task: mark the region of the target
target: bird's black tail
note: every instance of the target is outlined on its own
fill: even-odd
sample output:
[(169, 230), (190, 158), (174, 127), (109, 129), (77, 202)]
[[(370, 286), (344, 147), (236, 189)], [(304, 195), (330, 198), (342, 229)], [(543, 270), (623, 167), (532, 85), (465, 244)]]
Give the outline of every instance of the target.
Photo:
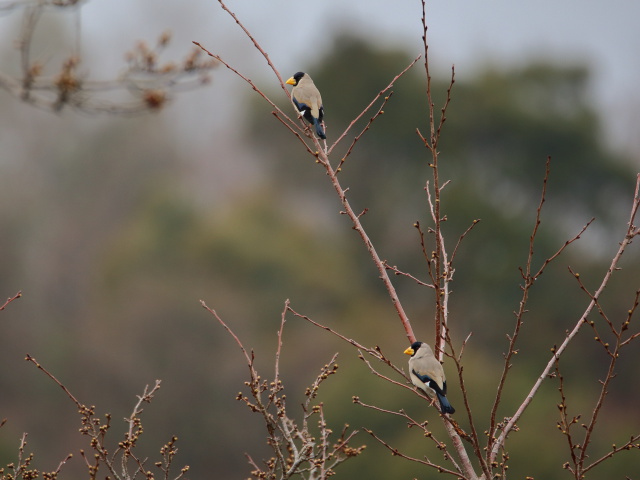
[(455, 413), (455, 410), (448, 400), (445, 396), (437, 392), (436, 392), (439, 402), (440, 402), (441, 412), (451, 414)]
[(315, 118), (314, 117), (314, 122), (313, 122), (315, 127), (317, 136), (322, 139), (326, 139), (326, 136), (321, 124), (319, 120)]

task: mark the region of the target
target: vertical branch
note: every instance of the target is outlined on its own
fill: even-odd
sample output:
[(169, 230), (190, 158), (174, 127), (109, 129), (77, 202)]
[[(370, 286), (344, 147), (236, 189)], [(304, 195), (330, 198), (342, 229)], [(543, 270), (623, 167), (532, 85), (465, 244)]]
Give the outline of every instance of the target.
[(20, 38), (20, 44), (21, 66), (23, 78), (22, 79), (22, 100), (29, 100), (31, 88), (33, 84), (34, 78), (31, 62), (31, 46), (36, 26), (41, 17), (44, 6), (41, 2), (39, 5), (27, 7), (24, 14)]
[(629, 310), (629, 316), (621, 326), (618, 331), (611, 321), (605, 314), (598, 300), (590, 293), (582, 282), (579, 275), (574, 275), (581, 288), (590, 298), (594, 302), (600, 314), (606, 322), (615, 338), (615, 344), (612, 350), (608, 342), (604, 342), (598, 332), (594, 321), (590, 321), (589, 324), (596, 334), (595, 339), (603, 348), (610, 358), (608, 370), (604, 380), (598, 381), (601, 385), (600, 392), (592, 413), (591, 418), (587, 425), (583, 425), (586, 430), (582, 444), (575, 448), (579, 448), (580, 452), (579, 458), (575, 462), (576, 475), (582, 475), (588, 471), (594, 465), (585, 468), (584, 464), (589, 455), (587, 455), (587, 449), (594, 433), (596, 423), (607, 395), (609, 385), (615, 376), (615, 367), (620, 356), (621, 350), (625, 344), (622, 340), (623, 333), (633, 311), (638, 306), (638, 292), (636, 296), (633, 309)]
[(534, 282), (535, 278), (531, 275), (535, 241), (541, 220), (541, 214), (543, 205), (546, 199), (547, 182), (549, 178), (551, 157), (547, 157), (541, 195), (538, 207), (536, 213), (535, 223), (529, 239), (529, 249), (524, 272), (521, 268), (521, 274), (525, 284), (521, 286), (522, 296), (519, 305), (519, 309), (516, 315), (516, 323), (514, 331), (512, 335), (507, 337), (509, 340), (508, 352), (504, 355), (504, 367), (499, 381), (496, 395), (490, 415), (490, 421), (488, 447), (487, 454), (490, 455), (492, 445), (495, 440), (496, 418), (497, 410), (499, 406), (509, 370), (510, 371), (512, 359), (516, 352), (515, 345), (522, 327), (530, 290)]
[(431, 77), (429, 68), (427, 34), (428, 27), (426, 21), (426, 2), (422, 0), (422, 18), (424, 57), (424, 61), (427, 83), (426, 93), (428, 104), (430, 134), (428, 143), (423, 137), (423, 141), (428, 147), (432, 156), (431, 164), (433, 179), (434, 201), (430, 206), (431, 213), (433, 218), (436, 249), (432, 257), (435, 272), (433, 281), (435, 288), (435, 321), (434, 352), (437, 359), (442, 362), (444, 354), (444, 338), (443, 334), (444, 326), (443, 289), (442, 291), (441, 259), (443, 247), (441, 240), (440, 221), (441, 217), (440, 210), (440, 190), (438, 170), (438, 158), (434, 111), (434, 104), (431, 89)]
[(290, 303), (289, 298), (285, 302), (285, 307), (282, 313), (281, 318), (281, 323), (280, 328), (278, 332), (278, 342), (275, 359), (275, 365), (274, 382), (277, 384), (282, 383), (280, 382), (279, 365), (280, 357), (282, 345), (282, 338), (284, 327), (286, 320), (286, 312), (288, 311)]
[(433, 188), (433, 202), (428, 182), (425, 188), (428, 194), (429, 206), (434, 225), (435, 249), (427, 262), (433, 262), (433, 268), (429, 267), (435, 289), (435, 333), (434, 352), (439, 361), (443, 362), (445, 345), (448, 335), (448, 320), (449, 284), (452, 278), (453, 271), (447, 257), (444, 239), (441, 229), (441, 224), (443, 220), (441, 212), (441, 192), (446, 184), (441, 185), (439, 175), (438, 165), (439, 155), (437, 148), (444, 122), (446, 110), (450, 102), (452, 88), (455, 81), (455, 70), (452, 66), (452, 75), (445, 102), (441, 110), (440, 122), (436, 122), (431, 85), (431, 76), (429, 66), (427, 34), (428, 28), (426, 20), (426, 2), (422, 0), (422, 19), (424, 58), (424, 63), (427, 81), (426, 95), (428, 104), (429, 124), (429, 135), (428, 139), (420, 133), (419, 128), (417, 133), (431, 154), (431, 161), (428, 165), (432, 168)]
[[(471, 334), (470, 333), (463, 343), (459, 354), (456, 355), (453, 346), (449, 343), (452, 353), (450, 358), (454, 361), (458, 374), (458, 378), (463, 399), (468, 419), (471, 432), (470, 439), (475, 455), (478, 460), (485, 479), (491, 478), (490, 468), (484, 458), (482, 448), (472, 413), (472, 409), (469, 401), (469, 397), (464, 379), (463, 368), (461, 361), (464, 348)], [(460, 440), (459, 436), (455, 431), (457, 439), (451, 436), (452, 431), (448, 431), (454, 443)], [(464, 446), (461, 444), (457, 451), (465, 451)], [(467, 463), (469, 462), (467, 455)]]

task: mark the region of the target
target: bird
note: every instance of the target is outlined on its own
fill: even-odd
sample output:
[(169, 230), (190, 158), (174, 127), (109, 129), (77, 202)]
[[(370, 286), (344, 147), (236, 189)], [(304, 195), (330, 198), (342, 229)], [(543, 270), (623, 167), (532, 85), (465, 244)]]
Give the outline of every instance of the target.
[(310, 76), (303, 72), (297, 72), (285, 82), (293, 86), (292, 93), (292, 99), (299, 114), (303, 116), (310, 124), (314, 126), (317, 136), (322, 139), (327, 139), (322, 125), (324, 110), (320, 93)]
[(413, 384), (420, 389), (431, 395), (435, 395), (439, 401), (441, 413), (453, 414), (455, 410), (446, 397), (447, 389), (446, 379), (443, 368), (439, 361), (435, 357), (431, 348), (428, 344), (420, 341), (416, 341), (408, 348), (403, 352), (411, 356), (409, 362), (410, 377)]

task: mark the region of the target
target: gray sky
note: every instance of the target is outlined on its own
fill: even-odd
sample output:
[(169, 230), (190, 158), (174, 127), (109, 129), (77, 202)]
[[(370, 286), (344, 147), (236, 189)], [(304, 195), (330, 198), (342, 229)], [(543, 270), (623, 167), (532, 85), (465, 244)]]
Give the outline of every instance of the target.
[[(640, 116), (634, 112), (640, 104), (636, 86), (640, 71), (640, 2), (629, 0), (473, 0), (439, 0), (427, 2), (430, 52), (435, 67), (448, 69), (454, 63), (459, 79), (470, 74), (485, 63), (504, 64), (523, 63), (533, 57), (551, 58), (559, 61), (586, 61), (594, 68), (594, 99), (611, 123), (607, 130), (617, 129), (617, 140), (632, 143), (640, 127)], [(362, 33), (375, 42), (392, 45), (403, 44), (416, 53), (420, 52), (420, 2), (416, 0), (319, 0), (312, 2), (301, 0), (229, 0), (228, 5), (255, 35), (284, 74), (303, 69), (317, 58), (330, 43), (331, 32), (341, 28), (350, 28)], [(186, 45), (196, 39), (241, 67), (250, 75), (267, 75), (264, 61), (255, 55), (249, 43), (230, 17), (223, 12), (215, 0), (166, 1), (154, 0), (92, 0), (83, 10), (84, 33), (99, 45), (120, 53), (137, 38), (153, 38), (160, 28), (169, 28), (175, 33), (175, 47)]]
[[(607, 131), (620, 149), (633, 148), (639, 151), (640, 99), (636, 86), (640, 71), (640, 1), (626, 0), (438, 0), (427, 2), (430, 52), (433, 67), (447, 71), (453, 63), (460, 80), (488, 62), (499, 65), (523, 64), (533, 58), (549, 58), (559, 62), (587, 62), (594, 71), (593, 99), (605, 115)], [(249, 41), (215, 0), (90, 0), (81, 9), (82, 33), (85, 58), (94, 76), (112, 76), (113, 71), (123, 67), (122, 54), (140, 39), (152, 40), (166, 28), (175, 35), (170, 55), (180, 56), (190, 48), (192, 40), (196, 40), (236, 65), (253, 78), (272, 82), (265, 62), (253, 50)], [(421, 5), (419, 0), (251, 0), (228, 0), (228, 5), (255, 35), (284, 75), (307, 69), (330, 44), (332, 32), (347, 28), (363, 34), (373, 42), (392, 46), (405, 45), (413, 55), (420, 53)], [(212, 102), (223, 102), (219, 107), (241, 111), (229, 100), (241, 85), (229, 72), (219, 70), (210, 93)]]

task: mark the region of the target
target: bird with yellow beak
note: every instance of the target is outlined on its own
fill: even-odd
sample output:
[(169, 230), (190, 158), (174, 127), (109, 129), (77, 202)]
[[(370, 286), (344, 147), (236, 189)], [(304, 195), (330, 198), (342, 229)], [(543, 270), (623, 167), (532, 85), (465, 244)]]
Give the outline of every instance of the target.
[(292, 98), (299, 115), (304, 117), (306, 121), (315, 127), (315, 131), (318, 137), (322, 139), (327, 139), (322, 124), (324, 113), (322, 101), (320, 93), (310, 76), (303, 72), (297, 72), (285, 82), (293, 86), (292, 92)]
[(423, 342), (417, 341), (404, 351), (405, 354), (410, 355), (409, 364), (410, 377), (413, 384), (426, 393), (432, 396), (436, 396), (439, 402), (441, 414), (453, 414), (455, 410), (446, 398), (447, 386), (443, 367), (434, 355), (432, 350), (429, 345)]

